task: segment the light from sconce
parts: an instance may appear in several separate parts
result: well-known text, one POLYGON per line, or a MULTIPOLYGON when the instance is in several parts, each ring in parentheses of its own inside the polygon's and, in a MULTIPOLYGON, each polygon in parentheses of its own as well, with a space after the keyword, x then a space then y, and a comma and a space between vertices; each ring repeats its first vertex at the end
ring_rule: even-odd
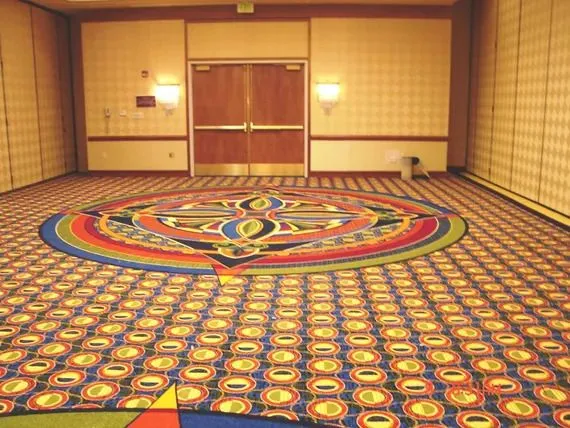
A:
POLYGON ((332 108, 338 103, 340 90, 340 83, 317 83, 316 88, 318 101, 326 114, 329 114, 332 108))
POLYGON ((156 86, 155 95, 158 103, 160 103, 163 107, 168 112, 178 107, 179 100, 180 94, 180 85, 176 84, 160 84, 156 86))

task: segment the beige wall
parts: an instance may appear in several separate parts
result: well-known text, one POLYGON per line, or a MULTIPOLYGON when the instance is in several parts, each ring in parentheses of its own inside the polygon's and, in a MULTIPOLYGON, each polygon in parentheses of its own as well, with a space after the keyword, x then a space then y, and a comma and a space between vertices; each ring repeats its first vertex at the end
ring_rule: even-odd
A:
POLYGON ((88 142, 88 162, 91 171, 115 171, 119 170, 130 171, 179 171, 188 169, 187 146, 187 141, 122 141, 88 142))
POLYGON ((307 58, 309 45, 308 40, 308 22, 246 22, 240 23, 232 22, 230 23, 192 23, 187 26, 187 35, 188 59, 195 59, 277 58, 307 58))
MULTIPOLYGON (((387 136, 446 137, 448 132, 450 81, 450 48, 451 26, 449 20, 395 19, 325 19, 311 20, 311 136, 387 136), (340 102, 327 114, 318 103, 315 87, 318 82, 340 82, 340 102)), ((387 153, 412 154, 421 158, 430 170, 446 170, 447 143, 396 141, 347 141, 311 141, 311 170, 319 171, 390 171, 399 169, 399 165, 386 160, 387 153)))
POLYGON ((328 116, 319 106, 313 90, 311 104, 311 134, 316 135, 368 135, 447 136, 450 81, 450 46, 451 26, 449 20, 391 19, 312 19, 311 24, 311 81, 313 87, 318 82, 339 82, 341 86, 340 101, 328 116))
POLYGON ((186 135, 186 91, 185 84, 184 21, 137 21, 135 22, 116 22, 86 23, 82 24, 83 61, 86 120, 88 136, 186 135), (180 105, 171 115, 166 115, 164 110, 159 106, 155 108, 136 108, 136 96, 154 95, 156 84, 180 84, 180 105), (111 119, 106 119, 104 113, 106 107, 111 108, 111 119), (145 114, 143 119, 137 119, 131 115, 136 112, 145 114), (149 77, 143 78, 140 73, 144 70, 149 71, 149 77), (128 117, 119 117, 120 110, 126 110, 128 117))
POLYGON ((433 142, 401 141, 333 141, 320 140, 311 142, 311 170, 316 171, 340 171, 344 172, 353 171, 401 171, 400 156, 416 156, 420 158, 425 168, 430 171, 446 171, 447 141, 433 142))
MULTIPOLYGON (((154 136, 160 141, 160 136, 185 136, 187 132, 187 119, 185 73, 185 25, 183 21, 156 21, 83 23, 81 27, 84 82, 86 128, 87 138, 97 136, 129 137, 142 136, 154 136), (154 108, 136 108, 136 96, 155 95, 156 84, 180 84, 180 95, 179 106, 169 115, 159 104, 154 108), (108 107, 112 113, 110 118, 105 117, 103 110, 108 107), (145 69, 150 75, 145 78, 140 74, 145 69), (127 116, 119 116, 122 109, 127 116), (137 118, 135 114, 142 114, 143 118, 137 118)), ((120 144, 116 143, 113 150, 107 150, 107 144, 88 143, 89 170, 158 169, 158 165, 164 166, 158 159, 168 155, 170 148, 166 143, 161 147, 135 141, 124 141, 120 144), (108 157, 104 156, 103 150, 107 152, 108 157)), ((178 155, 186 160, 188 156, 186 149, 184 153, 178 155)))
MULTIPOLYGON (((312 136, 381 136, 414 137, 419 151, 443 157, 427 163, 437 170, 446 170, 447 144, 433 143, 433 136, 446 140, 449 132, 451 43, 451 19, 336 18, 316 18, 309 21, 237 22, 186 23, 186 41, 183 21, 138 21, 90 22, 81 24, 86 126, 86 137, 102 137, 180 135, 186 135, 186 112, 182 101, 174 116, 166 117, 160 109, 138 109, 145 114, 145 119, 121 118, 116 115, 121 108, 133 113, 134 96, 154 93, 151 80, 140 78, 140 70, 147 69, 156 74, 169 75, 181 84, 181 95, 185 97, 184 76, 185 57, 191 60, 293 58, 309 58, 311 66, 310 98, 311 132, 312 136), (341 85, 341 100, 328 116, 318 104, 314 88, 319 81, 338 81, 341 85), (105 119, 103 113, 105 106, 112 109, 112 119, 105 119), (439 150, 429 151, 435 144, 439 150)), ((409 149, 408 142, 397 139, 372 145, 376 158, 384 156, 386 148, 403 153, 409 149)), ((322 143, 313 141, 315 148, 311 150, 312 162, 315 171, 320 171, 330 158, 320 158, 322 143)), ((102 145, 88 143, 89 162, 103 162, 102 145)), ((340 158, 339 170, 362 170, 358 162, 340 158)), ((365 146, 356 141, 344 141, 355 154, 365 146)), ((378 163, 373 170, 391 170, 394 166, 378 163)), ((120 156, 147 156, 146 152, 131 151, 120 156)), ((145 165, 142 159, 132 161, 139 165, 145 165)), ((122 163, 113 162, 120 170, 122 163)))
POLYGON ((475 2, 475 28, 473 50, 473 63, 471 91, 472 107, 468 153, 468 170, 492 182, 565 214, 570 215, 570 147, 570 111, 567 106, 570 95, 570 34, 567 24, 570 20, 570 3, 565 0, 483 0, 475 2))
MULTIPOLYGON (((66 52, 59 53, 58 47, 62 37, 67 37, 66 33, 58 33, 58 19, 55 15, 15 0, 0 1, 0 37, 2 45, 3 79, 6 103, 4 107, 8 124, 6 133, 9 144, 9 172, 12 178, 11 182, 6 181, 7 173, 2 173, 0 189, 7 190, 35 183, 73 170, 73 165, 65 165, 62 115, 62 98, 70 95, 61 93, 60 66, 60 55, 65 56, 65 60, 70 61, 66 52)), ((3 171, 7 165, 5 148, 0 150, 3 171)), ((69 97, 66 102, 71 103, 69 97)), ((71 121, 69 115, 66 120, 71 121)))

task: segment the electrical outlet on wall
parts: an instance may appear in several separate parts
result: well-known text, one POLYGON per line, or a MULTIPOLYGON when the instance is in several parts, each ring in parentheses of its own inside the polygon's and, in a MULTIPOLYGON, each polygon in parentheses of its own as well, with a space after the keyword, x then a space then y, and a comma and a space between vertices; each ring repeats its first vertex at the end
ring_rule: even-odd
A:
POLYGON ((119 116, 122 117, 127 117, 127 110, 122 109, 121 111, 120 109, 119 116))
POLYGON ((140 119, 144 118, 144 113, 142 112, 133 112, 131 115, 132 118, 135 119, 140 119))

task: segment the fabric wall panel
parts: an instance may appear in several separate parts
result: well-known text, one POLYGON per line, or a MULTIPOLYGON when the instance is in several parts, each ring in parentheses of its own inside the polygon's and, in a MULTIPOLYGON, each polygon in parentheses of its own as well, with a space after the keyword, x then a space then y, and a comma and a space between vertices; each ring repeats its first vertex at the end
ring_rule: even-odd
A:
POLYGON ((75 133, 73 115, 73 100, 71 82, 72 78, 70 56, 70 44, 69 27, 67 19, 57 15, 56 19, 57 27, 58 55, 59 65, 60 93, 63 127, 63 142, 66 172, 72 172, 76 170, 76 160, 75 133))
POLYGON ((568 22, 570 22, 570 3, 566 0, 554 0, 553 6, 547 90, 545 122, 545 131, 540 180, 539 202, 565 214, 570 216, 570 161, 570 32, 568 28, 568 22))
POLYGON ((495 183, 506 188, 510 187, 514 138, 515 112, 517 85, 518 44, 521 0, 500 0, 498 4, 497 19, 497 41, 494 104, 493 139, 492 138, 490 179, 495 183))
POLYGON ((472 4, 471 46, 469 93, 469 111, 467 137, 468 138, 466 150, 466 167, 467 171, 474 171, 475 163, 476 135, 477 119, 479 73, 480 42, 481 36, 481 26, 477 24, 481 23, 481 9, 480 5, 472 4))
POLYGON ((11 179, 11 170, 9 152, 9 145, 6 122, 5 117, 6 113, 4 97, 4 83, 2 66, 1 61, 2 56, 1 41, 0 39, 0 192, 11 190, 12 186, 11 179))
POLYGON ((35 63, 40 139, 43 178, 46 179, 61 175, 66 172, 61 100, 57 24, 56 16, 38 8, 32 8, 32 17, 34 40, 35 63))
POLYGON ((515 120, 511 190, 533 200, 538 200, 539 180, 543 139, 549 48, 550 24, 552 0, 524 0, 521 5, 521 18, 515 120))
POLYGON ((4 67, 4 80, 8 126, 8 132, 10 143, 10 154, 14 189, 40 181, 43 177, 39 136, 39 129, 35 74, 34 55, 31 20, 31 6, 14 0, 0 1, 0 36, 2 40, 2 56, 4 67))
POLYGON ((474 111, 471 125, 472 131, 472 139, 470 143, 469 158, 470 171, 484 178, 489 178, 491 159, 491 151, 493 135, 493 110, 495 86, 495 53, 497 6, 497 0, 481 0, 474 3, 477 25, 475 25, 477 38, 476 43, 477 49, 474 53, 477 57, 477 69, 472 70, 472 75, 476 82, 476 86, 471 88, 476 92, 472 96, 475 104, 471 107, 474 111))

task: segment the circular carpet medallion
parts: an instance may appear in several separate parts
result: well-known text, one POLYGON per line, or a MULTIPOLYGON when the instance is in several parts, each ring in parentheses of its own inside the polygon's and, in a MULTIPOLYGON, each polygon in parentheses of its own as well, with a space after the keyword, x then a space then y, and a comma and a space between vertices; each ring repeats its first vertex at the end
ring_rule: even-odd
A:
POLYGON ((125 267, 188 274, 247 275, 303 273, 348 269, 396 262, 431 253, 458 241, 466 231, 466 223, 457 214, 428 202, 386 194, 321 188, 287 187, 232 187, 228 188, 200 188, 139 195, 87 204, 52 216, 41 227, 41 236, 48 244, 61 251, 81 258, 125 267))

